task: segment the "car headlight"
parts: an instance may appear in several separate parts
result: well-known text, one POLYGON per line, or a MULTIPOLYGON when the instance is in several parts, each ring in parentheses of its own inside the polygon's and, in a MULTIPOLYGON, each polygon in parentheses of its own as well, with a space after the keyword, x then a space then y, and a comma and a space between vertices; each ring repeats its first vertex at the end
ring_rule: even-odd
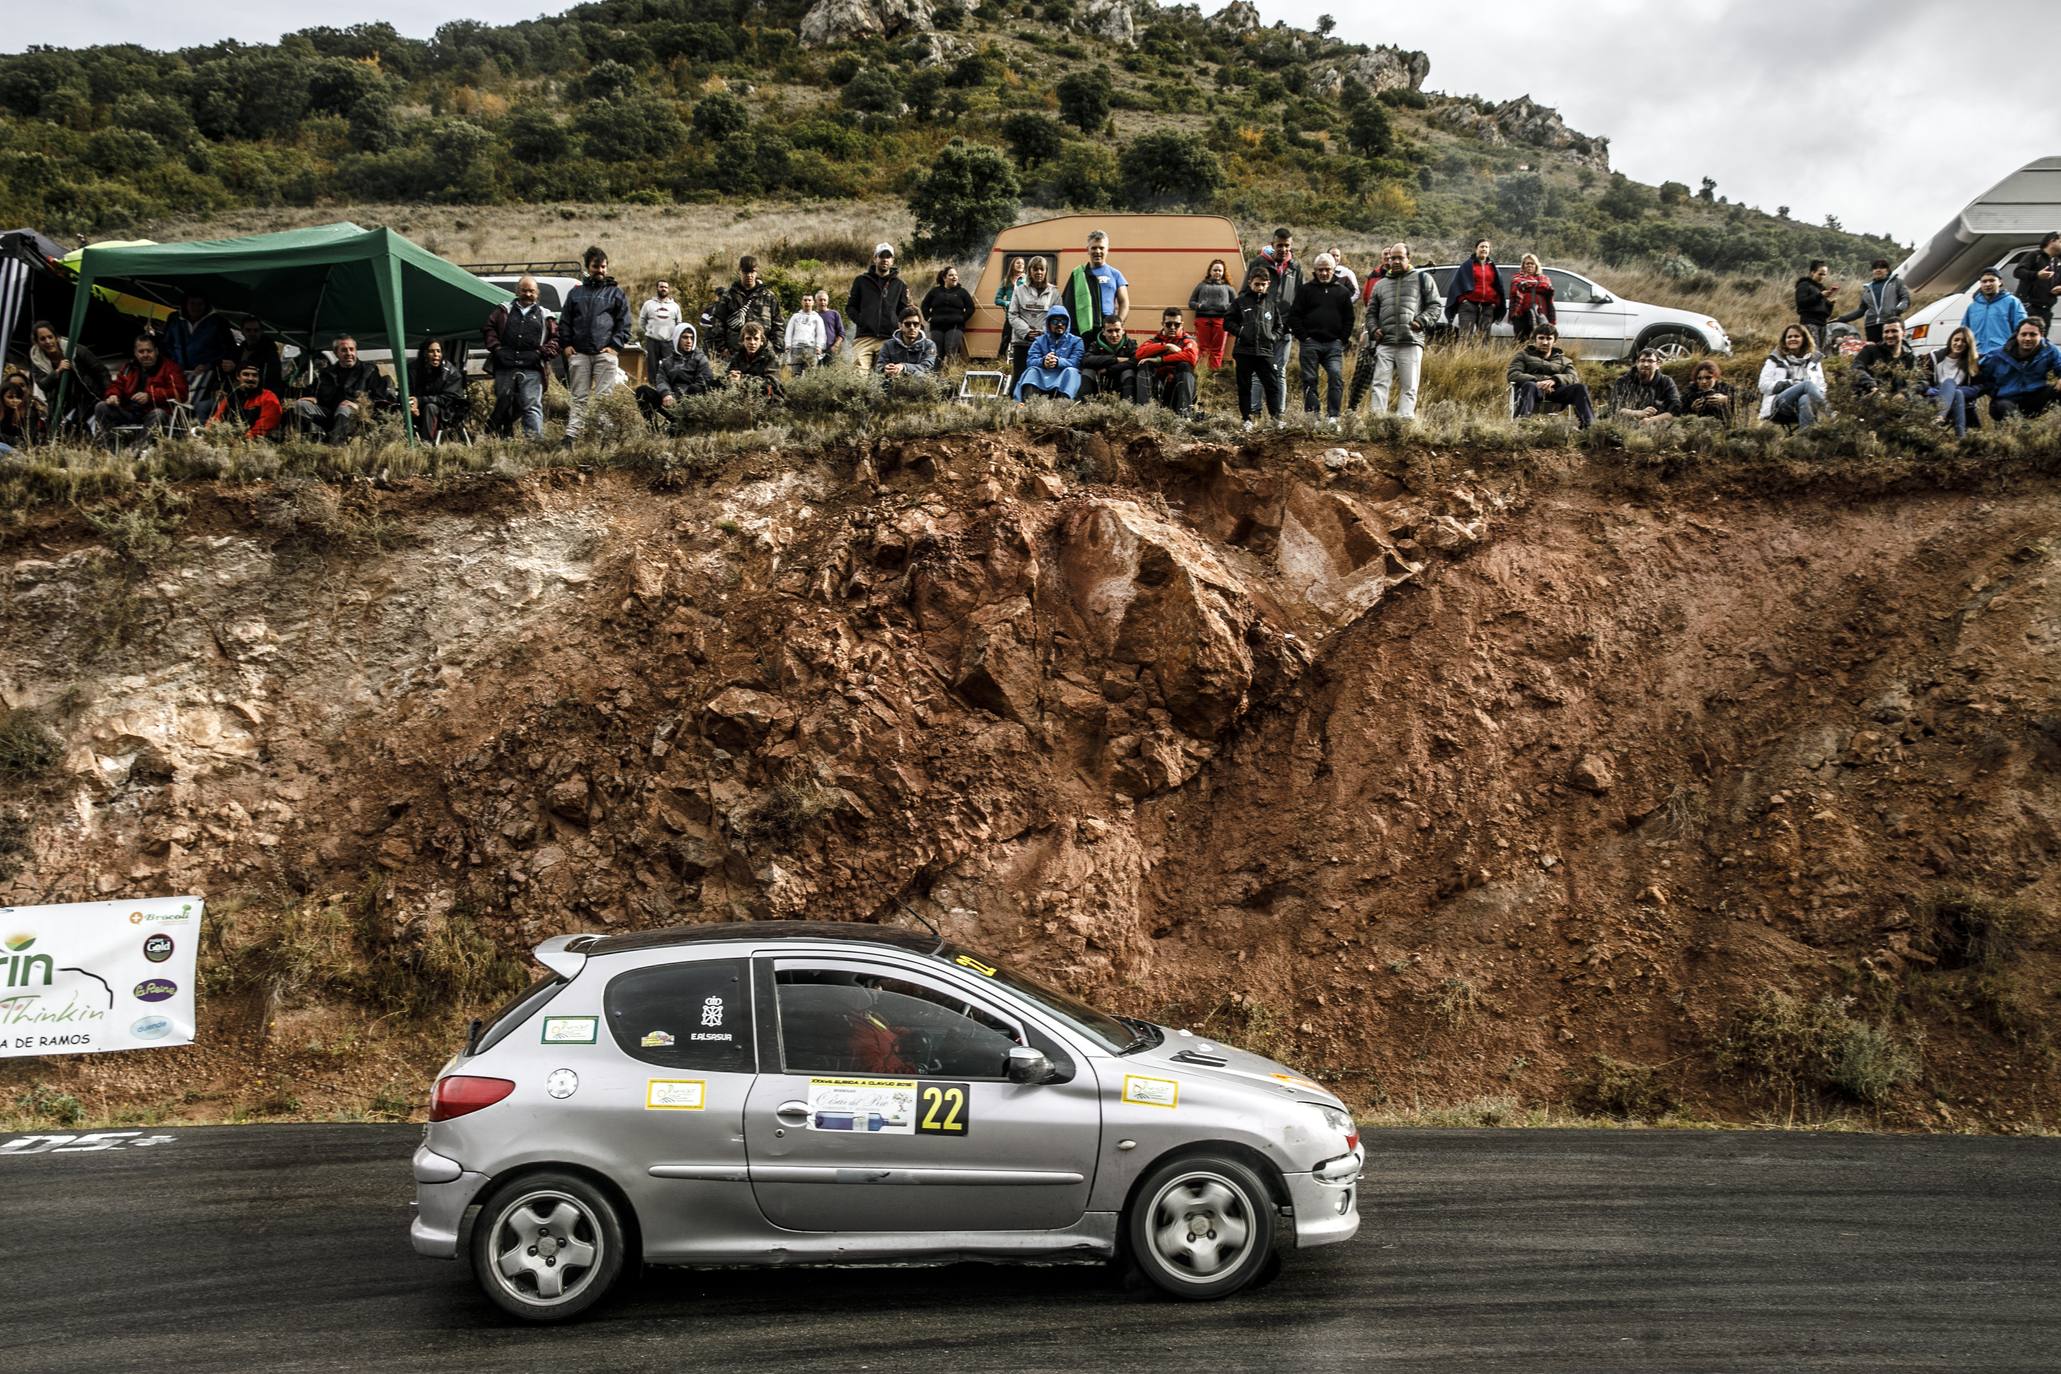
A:
POLYGON ((1713 333, 1721 337, 1723 336, 1724 332, 1721 325, 1715 319, 1705 318, 1702 322, 1703 326, 1713 333))
POLYGON ((1356 1125, 1348 1112, 1325 1104, 1308 1104, 1315 1107, 1322 1116, 1327 1126, 1344 1137, 1347 1150, 1357 1148, 1359 1138, 1356 1125))

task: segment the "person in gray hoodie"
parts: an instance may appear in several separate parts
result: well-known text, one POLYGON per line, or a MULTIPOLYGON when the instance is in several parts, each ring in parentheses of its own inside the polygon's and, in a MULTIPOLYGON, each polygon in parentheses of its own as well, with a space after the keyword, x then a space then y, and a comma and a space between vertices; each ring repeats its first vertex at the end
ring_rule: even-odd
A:
POLYGON ((1370 285, 1366 310, 1366 332, 1352 381, 1349 408, 1356 409, 1371 386, 1376 414, 1386 414, 1392 382, 1400 388, 1396 414, 1403 420, 1414 419, 1426 335, 1444 322, 1444 310, 1433 278, 1411 265, 1407 244, 1397 242, 1384 251, 1382 274, 1370 285))
POLYGON ((1854 310, 1837 318, 1839 323, 1849 323, 1858 319, 1863 320, 1867 340, 1872 343, 1882 342, 1882 325, 1890 319, 1901 320, 1910 308, 1912 301, 1910 293, 1901 279, 1891 274, 1891 264, 1885 259, 1877 259, 1872 263, 1871 280, 1860 288, 1859 303, 1854 310))

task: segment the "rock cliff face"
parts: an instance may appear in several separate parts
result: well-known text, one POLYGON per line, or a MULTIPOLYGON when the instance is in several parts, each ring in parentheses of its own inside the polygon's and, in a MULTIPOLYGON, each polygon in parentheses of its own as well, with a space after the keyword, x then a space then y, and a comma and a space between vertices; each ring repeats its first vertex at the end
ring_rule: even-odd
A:
MULTIPOLYGON (((1761 988, 1850 994, 1927 1035, 1925 1077, 1895 1098, 1899 1121, 1939 1124, 2055 1109, 2042 1001, 1998 1032, 1913 913, 1949 883, 2052 906, 2061 830, 2052 684, 2061 643, 2061 593, 2049 571, 2061 495, 1755 498, 1714 490, 1649 504, 1585 479, 1481 475, 1456 462, 1281 443, 1231 448, 1063 431, 883 443, 807 464, 760 454, 689 490, 655 490, 634 475, 556 473, 442 489, 192 488, 163 553, 119 557, 70 514, 37 516, 0 549, 0 703, 58 734, 63 758, 8 799, 7 903, 198 890, 221 916, 211 979, 287 910, 356 891, 378 929, 523 949, 548 934, 751 917, 881 918, 908 901, 960 939, 1090 996, 1260 1043, 1370 1099, 1502 1093, 1564 1101, 1601 1056, 1670 1066, 1679 1093, 1716 1111, 1752 1110, 1712 1057, 1730 1017, 1761 988)), ((300 1078, 306 1103, 353 1101, 408 1067, 387 1051, 316 1057, 356 1015, 278 974, 266 1007, 210 994, 199 1047, 151 1063, 300 1078)), ((117 1064, 74 1062, 36 1070, 128 1101, 153 1089, 117 1064)), ((2037 932, 2015 954, 2050 1003, 2056 950, 2037 932)), ((435 1004, 428 1025, 455 1026, 471 1008, 435 1004)))
POLYGON ((1570 129, 1557 111, 1536 103, 1527 94, 1484 112, 1466 103, 1450 103, 1435 116, 1441 124, 1495 146, 1511 143, 1566 152, 1577 160, 1608 171, 1608 139, 1584 135, 1570 129))

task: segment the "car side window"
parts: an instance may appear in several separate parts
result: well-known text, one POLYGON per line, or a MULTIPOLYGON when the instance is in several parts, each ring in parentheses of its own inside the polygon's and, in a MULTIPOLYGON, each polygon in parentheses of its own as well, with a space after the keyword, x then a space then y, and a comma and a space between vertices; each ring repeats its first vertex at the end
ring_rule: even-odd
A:
POLYGON ((775 981, 785 1070, 794 1073, 881 1074, 997 1080, 1006 1077, 1008 1050, 1021 1043, 1014 1028, 970 1002, 929 986, 883 974, 831 968, 790 968, 777 971, 775 981))
POLYGON ((611 1034, 624 1053, 645 1062, 670 1068, 751 1073, 754 1069, 752 1013, 746 960, 701 960, 649 967, 621 974, 610 982, 604 995, 604 1012, 611 1034))
POLYGON ((1547 269, 1546 274, 1553 284, 1556 303, 1563 306, 1573 304, 1588 304, 1596 302, 1596 295, 1588 282, 1557 269, 1547 269))
POLYGON ((546 283, 539 283, 538 291, 540 304, 548 311, 557 312, 563 307, 559 291, 555 285, 546 283))

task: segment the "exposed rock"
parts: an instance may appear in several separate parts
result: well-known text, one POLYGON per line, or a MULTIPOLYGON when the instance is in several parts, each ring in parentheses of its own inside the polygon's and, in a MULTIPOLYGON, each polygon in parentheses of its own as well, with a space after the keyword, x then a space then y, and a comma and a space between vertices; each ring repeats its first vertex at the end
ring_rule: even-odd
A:
POLYGON ((1310 91, 1319 97, 1335 99, 1343 90, 1348 77, 1373 94, 1392 89, 1421 90, 1429 72, 1429 58, 1424 52, 1381 46, 1316 71, 1310 78, 1310 91))
POLYGON ((1577 760, 1570 770, 1568 781, 1573 786, 1598 795, 1608 792, 1615 785, 1616 777, 1614 766, 1608 758, 1599 754, 1585 754, 1577 760))
POLYGON ((933 31, 933 7, 929 0, 819 0, 803 17, 798 31, 804 47, 828 46, 874 38, 933 31))
POLYGON ((1233 0, 1209 19, 1211 24, 1235 34, 1254 32, 1263 27, 1263 21, 1257 7, 1248 0, 1233 0))
POLYGON ((1567 152, 1579 161, 1608 171, 1608 139, 1587 136, 1570 129, 1556 110, 1536 103, 1527 95, 1510 100, 1488 112, 1461 101, 1443 107, 1436 116, 1439 123, 1494 147, 1512 143, 1567 152))
POLYGON ((546 792, 545 803, 551 813, 564 819, 585 823, 589 815, 590 785, 586 776, 575 774, 552 785, 546 792))
POLYGON ((1142 7, 1151 9, 1151 0, 1079 0, 1070 15, 1070 24, 1078 30, 1122 48, 1137 46, 1140 25, 1138 11, 1142 7))

